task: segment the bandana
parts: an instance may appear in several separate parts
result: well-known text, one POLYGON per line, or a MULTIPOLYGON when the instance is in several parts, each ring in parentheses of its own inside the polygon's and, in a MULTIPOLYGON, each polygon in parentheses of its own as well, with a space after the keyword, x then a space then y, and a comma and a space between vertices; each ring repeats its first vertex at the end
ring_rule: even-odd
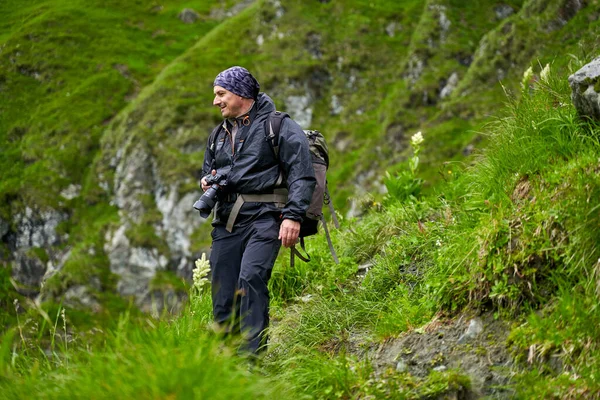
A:
POLYGON ((234 66, 218 74, 214 81, 213 86, 220 86, 241 97, 254 99, 256 100, 259 92, 260 86, 257 81, 247 69, 239 66, 234 66))

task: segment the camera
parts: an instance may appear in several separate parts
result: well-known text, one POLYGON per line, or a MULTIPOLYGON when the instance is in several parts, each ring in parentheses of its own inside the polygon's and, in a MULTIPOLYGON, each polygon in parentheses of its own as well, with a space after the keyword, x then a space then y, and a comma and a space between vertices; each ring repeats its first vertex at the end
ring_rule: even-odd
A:
POLYGON ((207 175, 205 178, 207 185, 210 185, 210 189, 206 190, 199 200, 194 203, 193 207, 198 210, 202 218, 208 218, 218 199, 219 192, 221 188, 227 185, 226 175, 218 173, 215 175, 207 175))

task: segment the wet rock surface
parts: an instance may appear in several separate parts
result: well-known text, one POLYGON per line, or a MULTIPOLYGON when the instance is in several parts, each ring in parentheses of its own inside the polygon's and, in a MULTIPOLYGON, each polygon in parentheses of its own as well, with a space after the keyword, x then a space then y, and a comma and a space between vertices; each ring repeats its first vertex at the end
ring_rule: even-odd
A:
POLYGON ((506 323, 496 320, 490 314, 479 317, 471 318, 464 316, 451 320, 434 320, 422 328, 405 333, 396 338, 391 338, 382 343, 371 357, 377 374, 391 369, 401 373, 408 373, 419 378, 425 378, 433 371, 442 372, 454 368, 470 378, 472 391, 465 398, 489 397, 494 398, 511 398, 515 393, 505 388, 509 381, 509 370, 513 363, 505 344, 507 336, 510 330, 506 323))

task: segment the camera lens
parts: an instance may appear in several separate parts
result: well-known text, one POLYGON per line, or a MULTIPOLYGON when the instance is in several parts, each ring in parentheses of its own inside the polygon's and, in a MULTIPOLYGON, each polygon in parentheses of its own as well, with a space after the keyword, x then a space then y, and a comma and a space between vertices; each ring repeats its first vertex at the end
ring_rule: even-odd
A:
POLYGON ((219 186, 215 184, 208 189, 194 205, 193 207, 199 211, 202 218, 208 218, 211 212, 214 207, 217 200, 217 191, 219 186))

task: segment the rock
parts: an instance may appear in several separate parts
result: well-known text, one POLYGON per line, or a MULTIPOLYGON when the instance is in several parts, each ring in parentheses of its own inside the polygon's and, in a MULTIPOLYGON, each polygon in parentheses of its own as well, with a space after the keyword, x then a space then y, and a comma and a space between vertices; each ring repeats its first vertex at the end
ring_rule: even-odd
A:
POLYGON ((398 29, 398 25, 397 22, 393 21, 386 26, 385 30, 386 34, 390 37, 394 37, 395 35, 396 30, 398 29))
POLYGON ((443 372, 447 370, 447 367, 444 365, 440 365, 435 367, 434 366, 433 371, 439 372, 443 372))
POLYGON ((79 196, 81 189, 81 185, 71 184, 59 194, 64 198, 70 200, 79 196))
POLYGON ((476 147, 472 144, 468 144, 462 151, 462 153, 464 156, 468 156, 472 154, 475 148, 476 147))
POLYGON ((414 85, 420 77, 425 69, 426 63, 425 61, 415 54, 413 54, 409 59, 407 69, 406 77, 411 85, 414 85))
POLYGON ((468 327, 466 332, 460 336, 457 342, 459 344, 463 344, 476 338, 483 330, 483 324, 481 320, 477 318, 471 320, 468 327))
MULTIPOLYGON (((82 308, 92 310, 96 312, 100 311, 101 307, 99 303, 96 299, 94 295, 90 293, 91 289, 89 286, 78 285, 68 288, 64 295, 64 304, 72 307, 81 309, 82 308)), ((96 287, 100 283, 96 282, 96 287)), ((95 281, 98 281, 97 277, 95 281)))
POLYGON ((444 87, 441 89, 440 94, 440 98, 443 99, 451 95, 451 94, 454 90, 459 82, 459 78, 457 73, 453 72, 446 83, 444 87))
POLYGON ((25 212, 17 214, 15 218, 15 224, 17 231, 17 236, 16 241, 17 249, 25 250, 34 247, 45 248, 60 243, 60 238, 56 231, 57 226, 62 222, 68 218, 68 214, 51 209, 44 211, 39 211, 26 206, 25 212))
POLYGON ((400 373, 406 372, 408 369, 408 367, 406 363, 402 360, 399 360, 396 366, 396 371, 400 373))
POLYGON ((581 117, 591 119, 600 122, 600 100, 599 96, 600 90, 600 57, 598 57, 591 62, 587 64, 568 78, 572 91, 572 101, 578 112, 581 117))
POLYGON ((373 263, 369 262, 366 263, 359 266, 358 267, 358 271, 361 271, 368 272, 368 271, 373 265, 373 263))
POLYGON ((193 9, 185 8, 179 13, 178 18, 183 22, 187 24, 191 24, 196 22, 199 19, 200 15, 195 11, 193 9))
POLYGON ((124 158, 117 156, 119 160, 115 173, 114 186, 115 193, 114 202, 119 209, 125 212, 128 217, 134 223, 140 223, 142 218, 146 211, 140 198, 152 192, 152 184, 154 180, 154 172, 156 169, 155 160, 151 155, 151 151, 148 145, 144 143, 140 143, 124 158))
POLYGON ((502 20, 507 18, 513 14, 514 13, 514 9, 508 5, 504 4, 501 4, 494 7, 494 11, 498 20, 502 20))
POLYGON ((339 98, 337 95, 333 95, 331 99, 331 105, 330 103, 331 110, 331 114, 334 115, 339 115, 344 109, 343 105, 340 103, 339 98))
POLYGON ((20 284, 18 291, 22 294, 30 297, 38 294, 42 279, 46 271, 46 266, 42 260, 34 256, 29 256, 23 252, 19 251, 13 255, 15 256, 11 273, 14 280, 20 284))
POLYGON ((295 95, 287 97, 286 102, 286 107, 290 112, 295 121, 302 127, 305 129, 311 128, 310 127, 312 120, 313 109, 310 105, 312 104, 311 98, 308 94, 297 96, 295 95))

